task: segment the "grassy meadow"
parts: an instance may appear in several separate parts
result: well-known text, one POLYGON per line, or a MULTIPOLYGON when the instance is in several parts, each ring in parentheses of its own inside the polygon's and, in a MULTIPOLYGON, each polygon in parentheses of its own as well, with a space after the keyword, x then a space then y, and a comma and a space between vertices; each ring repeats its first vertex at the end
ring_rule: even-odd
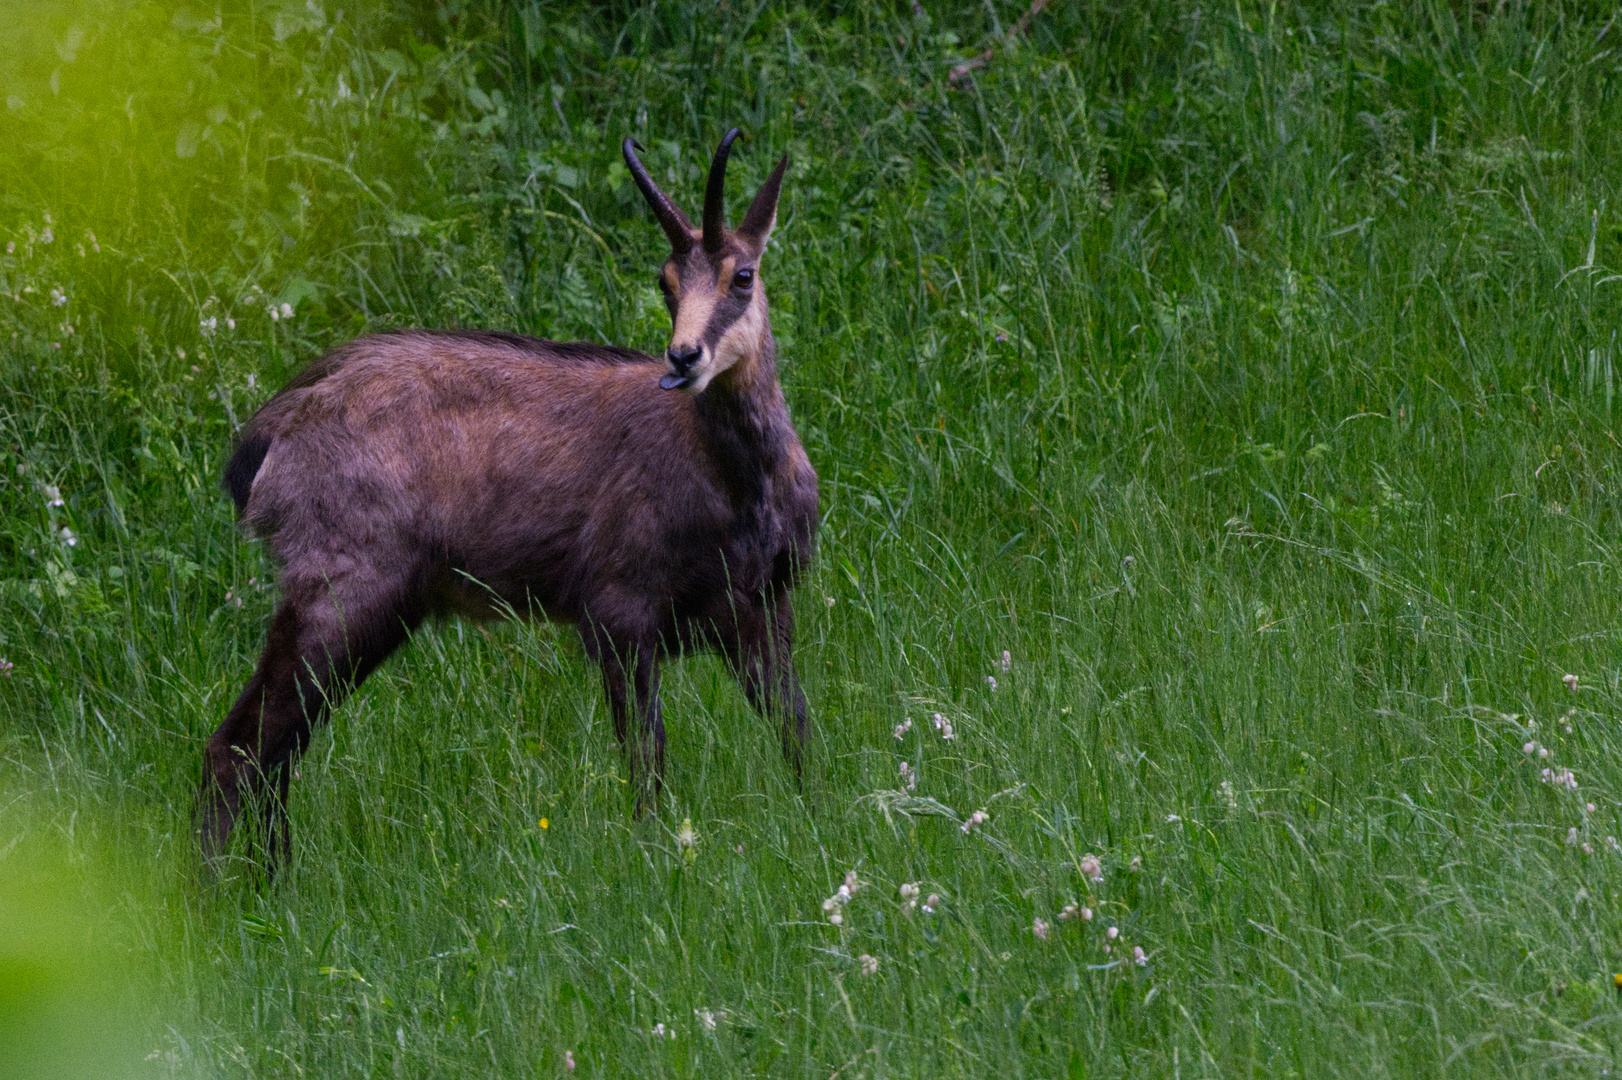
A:
POLYGON ((1622 437, 1622 7, 1595 3, 1054 1, 1016 33, 1024 2, 656 0, 400 3, 3 1, 0 5, 0 1036, 0 1073, 17 1076, 946 1078, 1607 1076, 1622 1044, 1622 437), (267 888, 246 859, 216 888, 202 887, 188 830, 203 743, 251 672, 275 598, 273 565, 237 531, 218 477, 238 425, 309 357, 360 332, 399 325, 474 326, 661 350, 669 328, 654 277, 667 248, 617 155, 630 133, 664 188, 696 215, 710 150, 731 123, 748 131, 730 170, 734 215, 782 151, 793 159, 764 270, 790 407, 823 485, 819 556, 796 601, 814 741, 803 793, 719 661, 692 657, 665 669, 669 770, 662 811, 637 822, 600 688, 571 630, 451 622, 425 628, 317 734, 293 788, 293 865, 267 888), (835 925, 823 907, 850 873, 859 886, 835 925))

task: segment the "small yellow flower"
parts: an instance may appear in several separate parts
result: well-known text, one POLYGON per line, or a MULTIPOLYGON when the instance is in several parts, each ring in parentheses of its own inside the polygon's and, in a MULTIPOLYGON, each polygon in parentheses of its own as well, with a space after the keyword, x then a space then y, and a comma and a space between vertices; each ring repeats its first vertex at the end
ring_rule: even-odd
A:
POLYGON ((543 817, 538 820, 538 825, 540 829, 545 830, 549 829, 549 818, 543 817))

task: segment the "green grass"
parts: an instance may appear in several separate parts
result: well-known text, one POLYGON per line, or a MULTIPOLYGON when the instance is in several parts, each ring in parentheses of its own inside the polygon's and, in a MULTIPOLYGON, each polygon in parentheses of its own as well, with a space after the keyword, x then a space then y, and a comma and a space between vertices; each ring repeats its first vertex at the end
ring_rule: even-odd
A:
POLYGON ((0 657, 0 875, 75 907, 98 927, 38 946, 62 1000, 76 984, 68 941, 129 968, 146 1071, 175 1076, 562 1076, 566 1051, 586 1076, 952 1077, 1601 1075, 1618 1067, 1622 954, 1622 561, 1617 366, 1622 363, 1622 11, 1613 4, 1054 4, 956 90, 946 72, 1006 32, 1024 4, 911 5, 468 3, 339 12, 330 1, 185 10, 129 0, 3 7, 0 53, 0 302, 0 657), (370 327, 469 324, 660 349, 668 327, 653 287, 662 241, 616 156, 634 133, 661 183, 694 210, 712 144, 735 121, 753 137, 733 161, 735 209, 783 149, 795 160, 765 269, 790 405, 824 487, 820 553, 797 602, 815 745, 803 796, 721 665, 699 657, 668 668, 669 780, 660 814, 634 822, 596 679, 569 633, 527 625, 429 627, 340 710, 301 764, 292 868, 268 889, 247 869, 215 891, 199 890, 188 826, 202 743, 249 674, 275 597, 261 548, 240 538, 216 479, 236 425, 310 355, 370 327), (866 883, 835 928, 820 907, 851 869, 866 883), (936 914, 901 909, 905 882, 944 898, 936 914), (1543 768, 1574 771, 1576 791, 1539 780, 1543 768), (910 798, 896 793, 903 758, 920 774, 910 798), (1056 919, 1072 901, 1097 912, 1089 924, 1056 919), (685 858, 675 831, 689 817, 700 840, 685 858))

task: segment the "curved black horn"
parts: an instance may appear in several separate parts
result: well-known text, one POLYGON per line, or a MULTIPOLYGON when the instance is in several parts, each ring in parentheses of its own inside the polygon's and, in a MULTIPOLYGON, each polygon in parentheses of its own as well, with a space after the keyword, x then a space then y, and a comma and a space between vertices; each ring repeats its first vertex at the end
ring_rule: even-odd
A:
POLYGON ((708 177, 703 214, 703 244, 706 251, 713 254, 721 249, 725 229, 724 208, 724 184, 726 167, 731 145, 741 133, 735 126, 725 134, 714 156, 708 177))
POLYGON ((640 148, 631 137, 627 137, 622 144, 623 155, 630 172, 668 238, 675 253, 684 254, 691 249, 693 241, 691 232, 692 227, 686 216, 659 188, 640 161, 636 152, 640 148))

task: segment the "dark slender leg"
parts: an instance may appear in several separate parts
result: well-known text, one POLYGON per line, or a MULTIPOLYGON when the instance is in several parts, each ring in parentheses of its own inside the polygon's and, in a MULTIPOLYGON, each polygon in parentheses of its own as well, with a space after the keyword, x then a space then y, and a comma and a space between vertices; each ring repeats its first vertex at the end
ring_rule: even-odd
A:
POLYGON ((780 600, 762 600, 759 604, 739 610, 736 615, 736 637, 725 647, 729 662, 751 705, 766 718, 778 720, 785 759, 795 772, 797 782, 803 783, 803 760, 809 736, 809 722, 806 704, 792 659, 793 613, 787 597, 780 600))
POLYGON ((195 818, 202 855, 211 865, 225 850, 232 830, 246 802, 259 809, 272 870, 290 854, 290 830, 286 813, 289 779, 296 758, 308 743, 313 728, 348 688, 358 684, 404 640, 410 630, 403 606, 363 595, 353 605, 344 605, 329 582, 290 586, 272 621, 266 645, 254 675, 205 748, 203 777, 195 818))
POLYGON ((639 818, 657 805, 662 788, 666 736, 659 693, 659 671, 657 648, 653 643, 635 644, 617 639, 600 628, 582 627, 582 635, 589 655, 599 664, 613 721, 616 738, 626 753, 633 786, 637 793, 635 813, 639 818))

